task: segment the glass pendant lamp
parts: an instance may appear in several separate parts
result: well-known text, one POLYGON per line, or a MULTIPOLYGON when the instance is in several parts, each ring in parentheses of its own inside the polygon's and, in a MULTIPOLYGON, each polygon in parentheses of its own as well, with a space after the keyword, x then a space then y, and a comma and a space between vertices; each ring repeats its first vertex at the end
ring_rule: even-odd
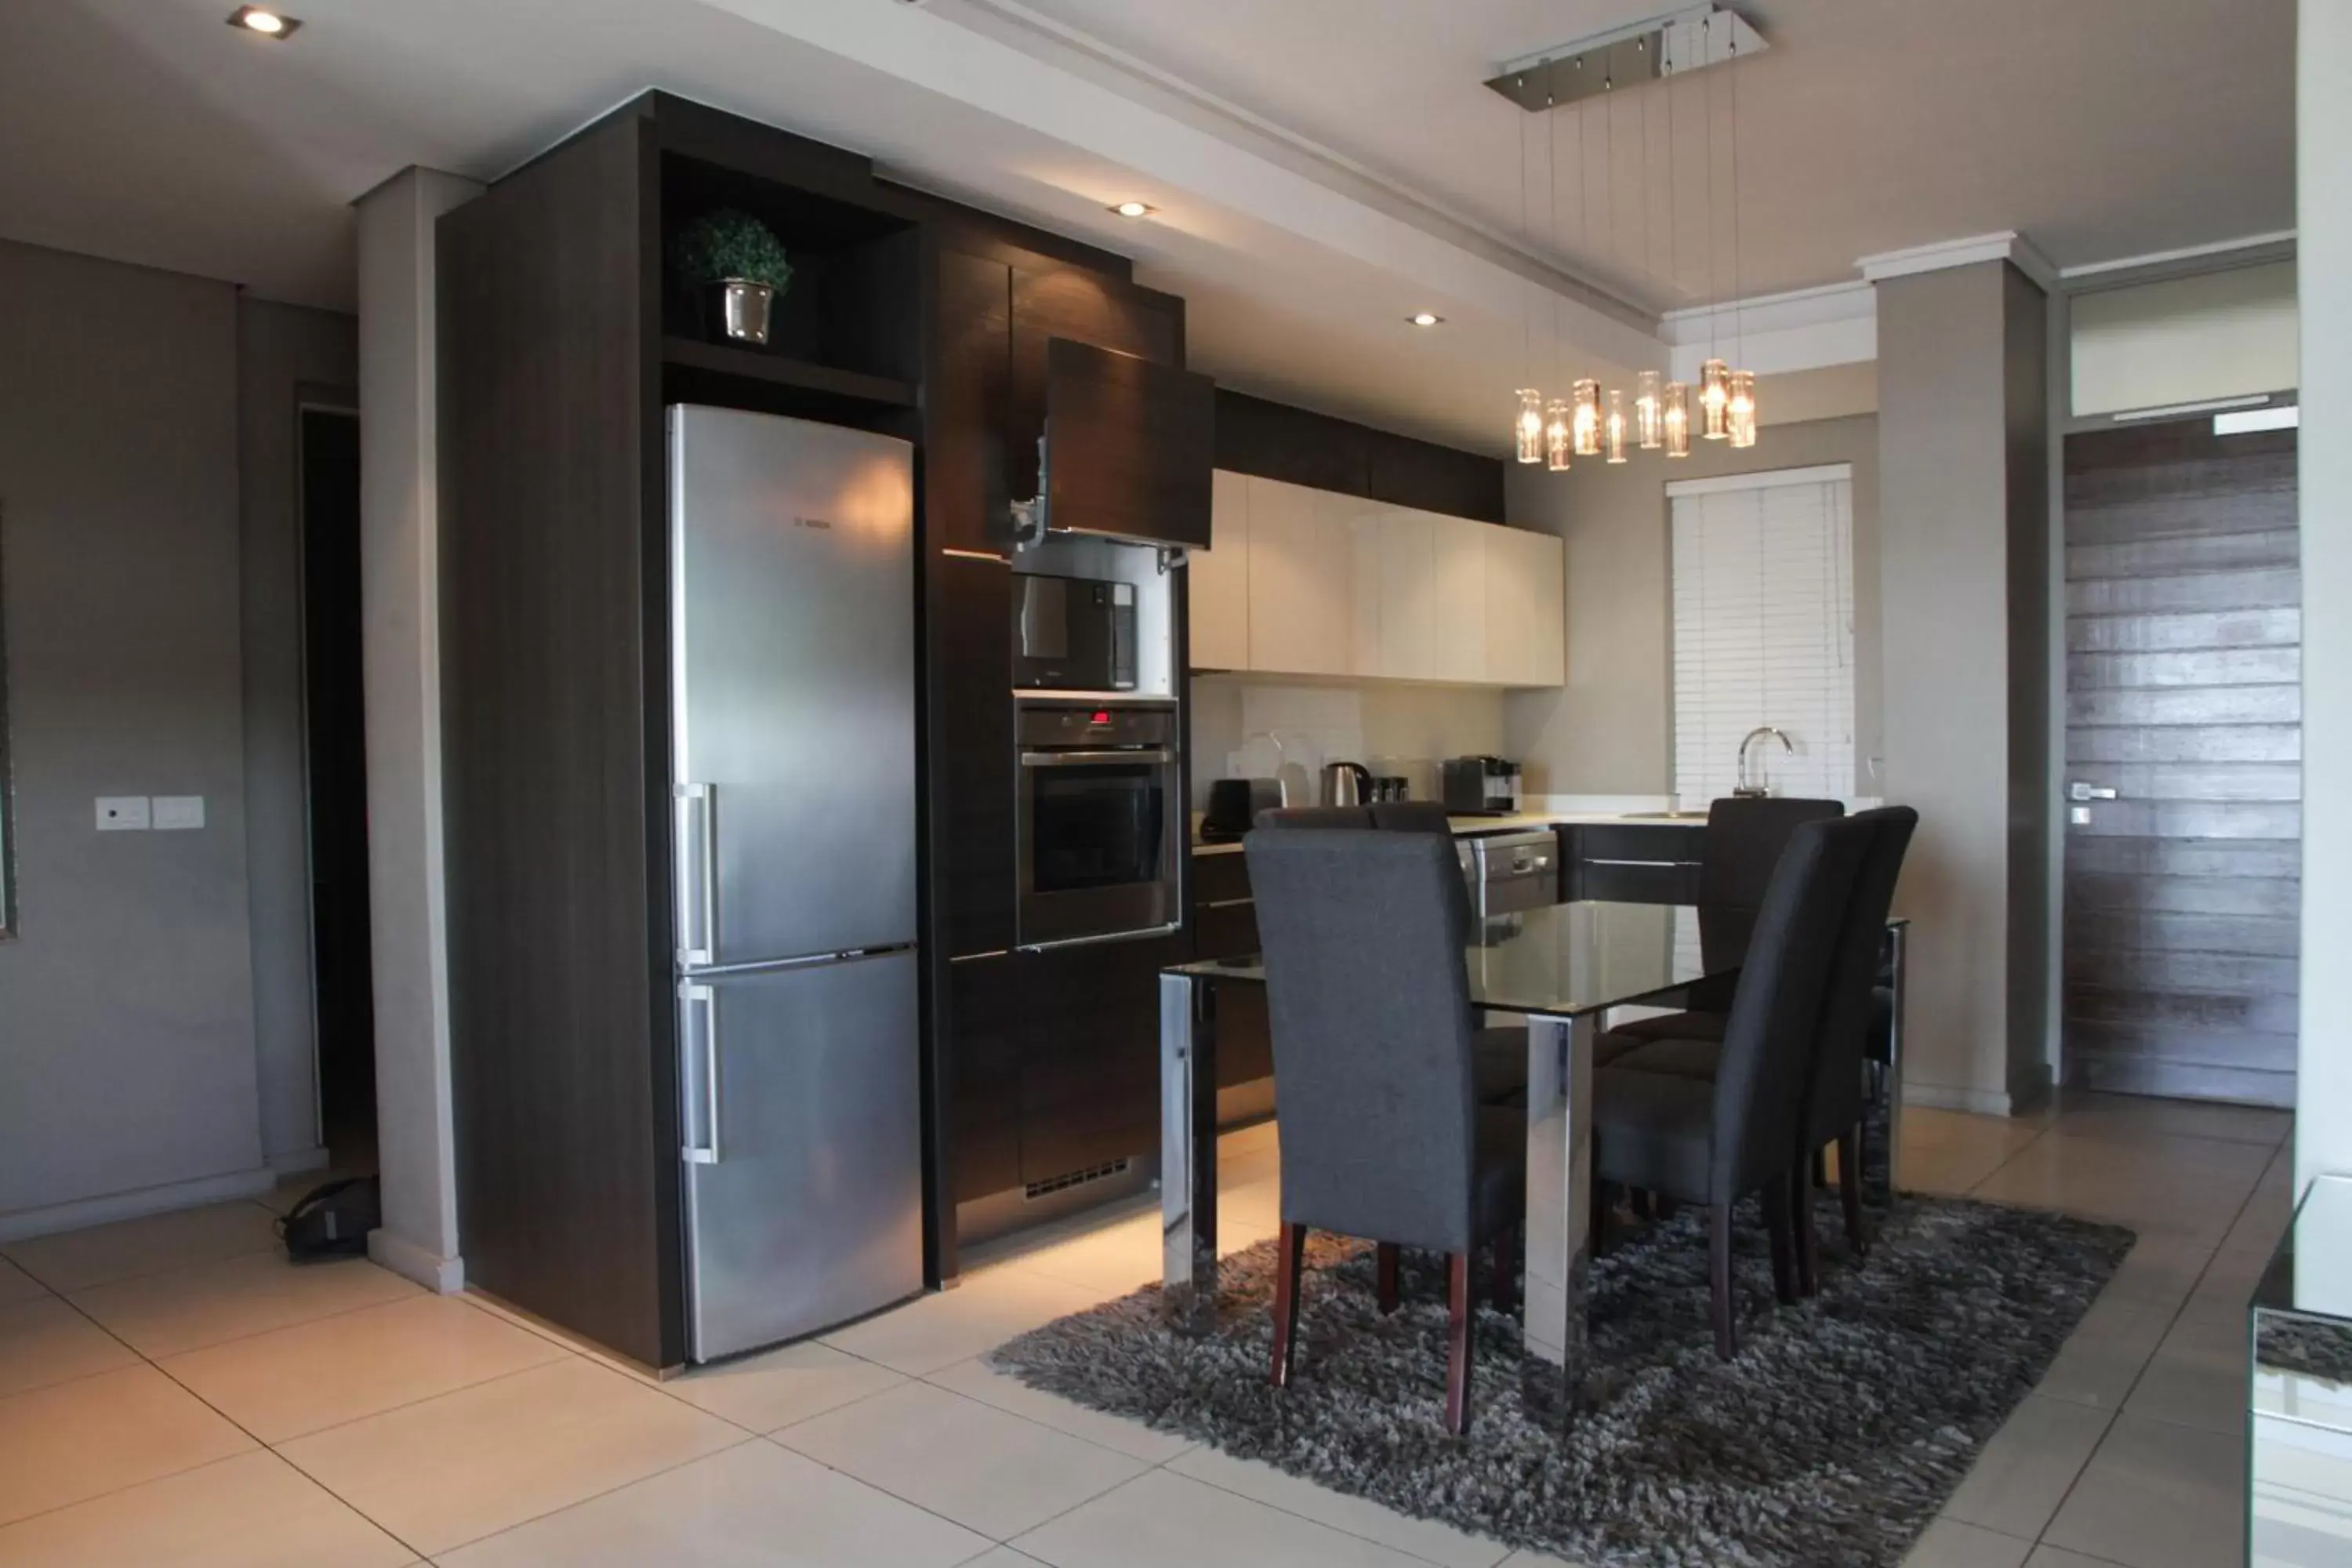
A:
POLYGON ((1600 456, 1601 449, 1599 389, 1598 380, 1588 378, 1574 382, 1572 423, 1573 450, 1577 456, 1600 456))
POLYGON ((1627 459, 1628 420, 1622 389, 1612 388, 1607 395, 1607 410, 1604 422, 1604 441, 1607 463, 1614 465, 1626 463, 1627 459))
POLYGON ((1521 388, 1517 394, 1519 404, 1516 425, 1517 459, 1522 463, 1533 464, 1543 461, 1543 410, 1540 392, 1533 388, 1521 388))
POLYGON ((1572 429, 1570 407, 1565 401, 1555 398, 1549 404, 1545 429, 1545 444, 1548 467, 1552 471, 1564 471, 1570 468, 1572 429))
POLYGON ((1690 431, 1687 384, 1678 382, 1669 382, 1664 390, 1662 418, 1664 451, 1668 458, 1687 458, 1690 453, 1690 431))
POLYGON ((1654 370, 1639 373, 1633 407, 1637 444, 1643 450, 1657 450, 1663 444, 1663 411, 1660 374, 1654 370))
POLYGON ((1745 370, 1736 370, 1729 374, 1727 415, 1729 444, 1734 447, 1751 447, 1757 440, 1756 408, 1753 374, 1745 370))
POLYGON ((1728 437, 1729 369, 1720 358, 1711 358, 1703 363, 1699 388, 1700 435, 1710 441, 1728 437))

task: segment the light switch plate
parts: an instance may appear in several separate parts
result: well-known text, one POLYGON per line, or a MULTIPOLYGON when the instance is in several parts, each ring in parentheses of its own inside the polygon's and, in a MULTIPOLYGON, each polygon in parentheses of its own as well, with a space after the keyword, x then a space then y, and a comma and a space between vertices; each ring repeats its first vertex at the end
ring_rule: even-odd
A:
POLYGON ((143 796, 96 797, 96 826, 99 831, 148 830, 151 826, 150 798, 143 796))
POLYGON ((155 830, 201 830, 205 825, 205 798, 201 796, 157 796, 152 798, 152 826, 155 830))

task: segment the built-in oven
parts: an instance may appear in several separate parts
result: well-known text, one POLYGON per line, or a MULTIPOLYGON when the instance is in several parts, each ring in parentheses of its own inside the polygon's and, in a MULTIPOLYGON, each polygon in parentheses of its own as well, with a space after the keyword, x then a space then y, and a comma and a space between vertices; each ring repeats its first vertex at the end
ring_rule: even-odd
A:
POLYGON ((1014 573, 1012 577, 1011 616, 1013 644, 1013 685, 1018 689, 1097 691, 1132 691, 1138 684, 1137 589, 1133 583, 1032 573, 1014 573))
POLYGON ((1173 931, 1181 924, 1181 870, 1188 849, 1181 816, 1181 750, 1176 707, 1167 702, 1070 703, 1024 699, 1018 702, 1017 937, 1024 948, 1173 931))

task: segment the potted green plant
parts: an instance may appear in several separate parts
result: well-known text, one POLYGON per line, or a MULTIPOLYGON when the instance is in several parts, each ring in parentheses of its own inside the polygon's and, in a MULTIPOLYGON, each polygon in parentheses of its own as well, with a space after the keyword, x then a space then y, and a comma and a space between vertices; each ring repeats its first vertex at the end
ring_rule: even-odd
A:
POLYGON ((680 274, 707 292, 726 339, 761 345, 768 342, 772 300, 788 287, 793 272, 783 246, 764 224, 744 212, 719 208, 700 216, 683 230, 677 240, 676 261, 680 274))

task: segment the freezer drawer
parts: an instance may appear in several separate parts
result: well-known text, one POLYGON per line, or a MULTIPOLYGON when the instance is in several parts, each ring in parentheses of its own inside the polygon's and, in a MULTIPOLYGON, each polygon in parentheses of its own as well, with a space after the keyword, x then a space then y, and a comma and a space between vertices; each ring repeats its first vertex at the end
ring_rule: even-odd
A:
POLYGON ((679 987, 689 1356, 697 1363, 814 1332, 917 1293, 922 1287, 917 952, 908 950, 859 959, 689 977, 679 987))

